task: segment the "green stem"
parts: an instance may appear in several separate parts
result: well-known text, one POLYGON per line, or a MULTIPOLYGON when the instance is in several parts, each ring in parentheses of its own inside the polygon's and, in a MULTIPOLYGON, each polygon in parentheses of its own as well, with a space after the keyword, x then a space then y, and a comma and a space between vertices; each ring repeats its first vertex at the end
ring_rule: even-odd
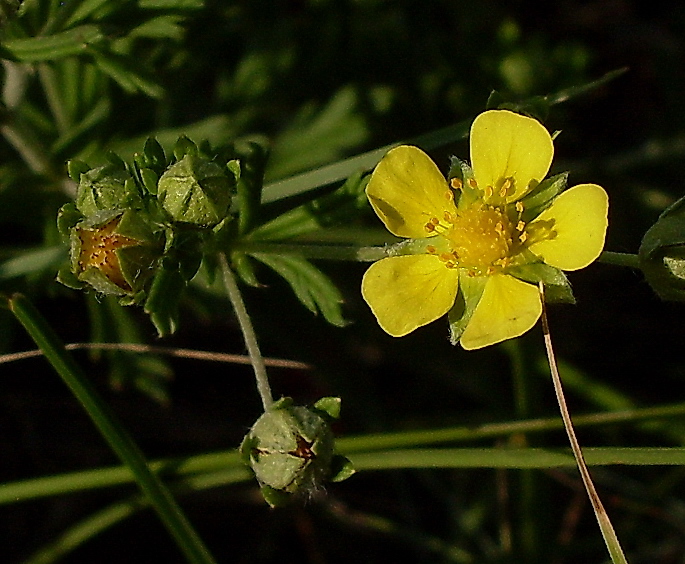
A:
MULTIPOLYGON (((386 450, 400 452, 402 448, 454 442, 460 442, 505 436, 517 433, 538 433, 563 428, 563 422, 558 417, 543 419, 487 424, 476 427, 465 426, 450 428, 345 437, 336 440, 337 449, 346 455, 354 455, 355 462, 359 456, 372 458, 378 452, 386 450)), ((0 485, 0 505, 72 492, 108 487, 130 483, 133 477, 129 467, 122 466, 88 470, 59 475, 29 479, 0 485)), ((182 459, 164 459, 150 462, 149 466, 154 472, 170 477, 186 476, 223 471, 232 475, 224 483, 234 483, 253 478, 242 462, 238 452, 232 450, 194 456, 182 459)), ((587 459, 595 464, 685 465, 685 449, 659 449, 612 448, 608 449, 586 449, 587 459), (597 453, 603 453, 601 459, 597 453)), ((601 425, 678 417, 685 415, 685 403, 615 412, 606 412, 577 416, 574 422, 576 427, 601 425)), ((496 457, 497 449, 485 449, 496 457)), ((421 452, 444 452, 424 448, 421 452)), ((461 452, 475 449, 455 449, 461 452)), ((517 449, 518 453, 526 449, 517 449)))
POLYGON ((283 255, 296 255, 311 259, 338 260, 365 262, 371 262, 379 260, 387 256, 387 246, 370 246, 362 247, 352 244, 322 244, 300 243, 287 243, 264 241, 242 240, 232 246, 232 250, 243 252, 248 254, 257 253, 263 253, 283 255))
POLYGON ((235 277, 228 264, 226 257, 222 252, 219 256, 225 288, 233 307, 241 329, 253 368, 256 380, 258 392, 261 398, 264 410, 268 410, 274 402, 268 378, 265 364, 259 348, 258 340, 235 277))
POLYGON ((41 315, 24 296, 16 294, 9 301, 9 308, 44 353, 47 359, 86 411, 103 436, 122 461, 130 470, 138 484, 189 561, 194 564, 214 564, 214 560, 169 491, 156 474, 152 472, 141 451, 92 386, 89 380, 66 350, 53 330, 41 315))
POLYGON ((603 251, 598 259, 598 262, 620 266, 624 266, 632 268, 639 269, 639 259, 638 254, 603 251))

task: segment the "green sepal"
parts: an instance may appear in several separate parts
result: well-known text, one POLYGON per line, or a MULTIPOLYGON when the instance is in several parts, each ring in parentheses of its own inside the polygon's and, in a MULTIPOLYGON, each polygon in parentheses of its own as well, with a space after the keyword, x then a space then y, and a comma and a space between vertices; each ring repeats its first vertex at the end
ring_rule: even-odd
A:
POLYGON ((662 299, 673 301, 685 301, 685 198, 681 198, 662 213, 656 222, 644 235, 638 253, 639 265, 647 281, 654 292, 662 299))
POLYGON ((551 303, 566 303, 575 304, 576 302, 571 286, 565 273, 558 269, 542 262, 532 262, 524 265, 509 268, 506 273, 523 281, 536 285, 540 282, 543 282, 544 288, 545 301, 551 303))
POLYGON ((260 485, 260 492, 265 500, 271 508, 284 507, 288 505, 292 502, 292 494, 278 490, 266 485, 260 485))
POLYGON ((450 161, 450 169, 448 175, 448 182, 455 178, 459 180, 461 184, 459 190, 455 191, 455 203, 459 209, 463 209, 467 208, 473 203, 482 199, 482 194, 480 190, 477 186, 473 171, 470 165, 464 161, 452 155, 450 161))
POLYGON ((146 140, 142 154, 141 165, 142 167, 154 170, 157 174, 161 174, 166 168, 168 164, 167 158, 163 148, 155 138, 151 137, 146 140))
POLYGON ((174 156, 176 161, 180 161, 184 159, 188 155, 194 156, 198 156, 198 148, 196 144, 186 136, 180 136, 177 140, 174 146, 173 151, 174 156))
POLYGON ((454 305, 448 313, 450 336, 450 341, 452 345, 456 345, 464 332, 481 298, 487 281, 487 277, 477 277, 469 276, 467 272, 461 271, 459 277, 459 290, 454 305))
POLYGON ((335 326, 342 327, 348 324, 342 313, 342 296, 339 290, 332 280, 307 260, 298 256, 261 253, 251 253, 253 257, 271 268, 286 280, 301 303, 314 314, 321 313, 328 322, 335 326))
POLYGON ((325 415, 332 420, 336 420, 339 419, 341 410, 341 398, 337 397, 323 397, 313 404, 313 408, 325 415))
POLYGON ((331 474, 329 481, 336 483, 341 482, 351 477, 356 471, 351 461, 343 455, 335 454, 331 462, 331 474))
MULTIPOLYGON (((237 199, 239 212, 238 219, 238 232, 243 235, 252 229, 258 220, 261 208, 261 197, 263 185, 264 172, 266 165, 268 154, 265 148, 256 143, 250 143, 248 150, 243 152, 241 156, 239 175, 235 177, 237 181, 237 199)), ((235 165, 227 170, 235 169, 235 165)))
POLYGON ((231 255, 231 263, 234 270, 243 282, 253 287, 263 287, 263 285, 258 281, 253 264, 253 262, 249 256, 241 252, 233 252, 231 255))
POLYGON ((81 174, 85 173, 90 170, 91 167, 86 163, 76 159, 67 161, 67 170, 69 177, 73 180, 78 183, 80 179, 81 174))
POLYGON ((76 290, 81 290, 86 287, 86 283, 79 280, 76 275, 72 271, 70 264, 63 264, 58 270, 56 280, 63 285, 69 288, 76 290))
POLYGON ((143 185, 149 194, 153 195, 157 195, 159 177, 155 171, 149 168, 140 168, 139 170, 140 180, 143 185))
POLYGON ((552 204, 553 200, 562 192, 566 189, 567 184, 568 172, 564 172, 545 179, 523 197, 521 200, 524 206, 520 219, 526 223, 533 220, 552 204))
POLYGON ((179 301, 186 286, 186 282, 175 267, 177 263, 168 259, 163 261, 161 267, 153 278, 144 306, 144 311, 148 314, 160 337, 166 336, 175 333, 179 323, 179 301))
POLYGON ((57 224, 58 230, 65 242, 69 242, 70 238, 71 230, 77 223, 83 219, 83 216, 74 203, 70 202, 65 204, 59 209, 57 217, 57 224))

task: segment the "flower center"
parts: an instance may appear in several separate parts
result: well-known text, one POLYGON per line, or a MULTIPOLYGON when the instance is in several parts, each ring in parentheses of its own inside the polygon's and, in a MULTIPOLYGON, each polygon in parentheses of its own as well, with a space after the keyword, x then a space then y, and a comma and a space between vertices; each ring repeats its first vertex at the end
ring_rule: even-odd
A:
MULTIPOLYGON (((522 221, 511 220, 502 207, 478 203, 466 209, 454 212, 445 211, 443 219, 434 218, 425 226, 428 233, 437 232, 443 240, 439 250, 436 246, 428 246, 428 252, 439 257, 448 268, 464 268, 473 276, 490 275, 511 265, 513 258, 520 252, 527 237, 525 230, 526 224, 522 221)), ((522 204, 518 201, 515 208, 519 215, 523 209, 522 204)))

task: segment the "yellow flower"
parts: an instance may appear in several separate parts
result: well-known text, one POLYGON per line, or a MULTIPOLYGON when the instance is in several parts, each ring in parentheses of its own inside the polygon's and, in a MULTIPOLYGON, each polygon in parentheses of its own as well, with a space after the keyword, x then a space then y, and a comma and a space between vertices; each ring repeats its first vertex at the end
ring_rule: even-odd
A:
POLYGON ((362 293, 382 328, 392 336, 400 337, 449 313, 451 340, 467 349, 477 349, 521 335, 534 326, 541 314, 541 302, 537 286, 539 281, 562 298, 573 299, 563 271, 584 268, 598 257, 603 248, 607 225, 608 197, 598 184, 582 184, 565 190, 566 174, 546 179, 553 157, 552 136, 537 120, 507 111, 495 110, 481 113, 472 124, 470 136, 471 166, 454 158, 448 182, 433 161, 416 146, 399 146, 388 152, 375 169, 365 191, 374 210, 392 234, 408 240, 389 248, 389 256, 371 265, 362 279, 362 293))

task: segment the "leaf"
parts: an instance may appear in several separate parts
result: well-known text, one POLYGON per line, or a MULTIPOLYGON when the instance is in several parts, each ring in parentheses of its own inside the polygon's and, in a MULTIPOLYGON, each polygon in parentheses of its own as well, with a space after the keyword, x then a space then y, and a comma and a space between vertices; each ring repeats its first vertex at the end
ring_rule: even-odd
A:
POLYGON ((3 45, 5 51, 17 61, 26 62, 34 62, 55 60, 84 53, 89 45, 104 40, 104 36, 97 25, 83 25, 67 31, 47 36, 6 40, 3 45))
POLYGON ((93 56, 100 69, 112 78, 126 91, 132 93, 139 91, 153 98, 161 98, 164 93, 163 88, 148 75, 149 74, 137 65, 134 60, 129 57, 111 52, 103 49, 97 49, 92 47, 88 50, 93 56))
POLYGON ((55 267, 67 258, 67 250, 65 246, 61 245, 47 248, 43 247, 27 250, 17 256, 0 263, 0 279, 6 279, 43 271, 55 267))
POLYGON ((260 253, 253 253, 253 257, 271 268, 287 281, 302 304, 313 313, 321 312, 325 319, 333 325, 341 327, 347 324, 341 312, 342 297, 337 287, 327 276, 305 259, 300 257, 260 253))

